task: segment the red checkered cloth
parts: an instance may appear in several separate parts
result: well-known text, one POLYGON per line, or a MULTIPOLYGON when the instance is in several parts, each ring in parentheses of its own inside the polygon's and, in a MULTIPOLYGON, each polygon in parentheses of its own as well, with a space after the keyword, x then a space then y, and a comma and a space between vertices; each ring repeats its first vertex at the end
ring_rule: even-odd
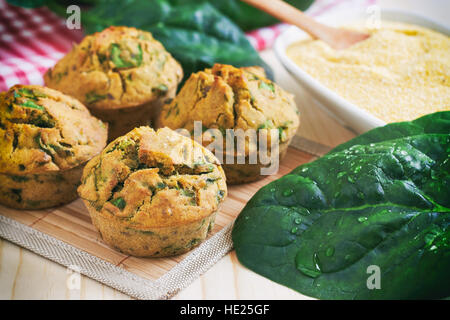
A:
POLYGON ((43 75, 48 68, 52 66, 72 48, 73 43, 81 41, 83 35, 80 30, 71 30, 67 29, 62 19, 46 8, 35 9, 31 10, 8 5, 4 0, 0 0, 0 91, 5 91, 14 84, 43 84, 43 75))
MULTIPOLYGON (((73 44, 81 41, 83 34, 81 30, 69 30, 65 25, 65 21, 46 8, 30 9, 21 8, 10 5, 4 0, 0 0, 0 92, 5 91, 14 84, 43 84, 43 75, 48 68, 52 66, 71 49, 73 44)), ((335 9, 347 9, 362 8, 374 3, 376 0, 316 0, 307 12, 313 17, 335 9)), ((286 24, 277 24, 277 25, 260 29, 247 33, 248 39, 257 50, 262 50, 271 47, 276 38, 287 26, 286 24)))

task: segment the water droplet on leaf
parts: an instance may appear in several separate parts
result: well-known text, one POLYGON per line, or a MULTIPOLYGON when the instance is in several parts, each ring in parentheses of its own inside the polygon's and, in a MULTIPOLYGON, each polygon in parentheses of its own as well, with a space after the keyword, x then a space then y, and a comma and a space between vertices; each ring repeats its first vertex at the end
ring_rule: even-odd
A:
POLYGON ((361 223, 366 221, 369 219, 367 217, 363 216, 359 217, 358 218, 358 222, 362 222, 361 223))
POLYGON ((307 216, 311 214, 309 210, 305 208, 297 208, 296 211, 303 216, 307 216))
POLYGON ((320 263, 317 253, 314 253, 311 262, 311 255, 302 254, 302 252, 298 252, 298 253, 295 259, 296 267, 300 272, 309 277, 314 278, 315 278, 322 274, 320 263))
POLYGON ((325 253, 326 256, 329 257, 333 256, 333 255, 335 251, 334 247, 330 247, 332 246, 328 247, 325 253))

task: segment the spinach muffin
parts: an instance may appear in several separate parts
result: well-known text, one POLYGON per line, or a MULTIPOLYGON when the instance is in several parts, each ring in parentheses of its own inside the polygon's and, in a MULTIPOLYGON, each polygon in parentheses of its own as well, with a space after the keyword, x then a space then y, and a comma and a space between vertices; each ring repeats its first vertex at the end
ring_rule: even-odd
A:
MULTIPOLYGON (((219 149, 223 156, 223 165, 227 178, 227 182, 232 184, 250 182, 262 178, 261 169, 270 165, 261 161, 260 145, 263 140, 267 146, 268 156, 274 156, 274 151, 280 159, 286 154, 287 148, 299 125, 299 118, 297 108, 292 95, 282 89, 276 84, 265 77, 263 69, 258 67, 235 68, 229 65, 216 64, 212 68, 192 74, 186 82, 174 100, 164 106, 156 123, 158 127, 184 128, 193 134, 194 130, 194 121, 201 121, 202 132, 213 129, 219 130, 222 135, 222 146, 215 145, 215 152, 219 149), (236 134, 239 128, 246 132, 254 132, 257 139, 246 138, 244 147, 238 148, 238 142, 227 146, 228 142, 235 139, 226 139, 228 132, 236 134), (245 158, 245 163, 239 163, 237 156, 245 158), (278 139, 278 144, 273 137, 274 132, 278 139), (226 161, 228 156, 234 161, 226 161)), ((207 132, 202 134, 203 145, 209 145, 218 138, 211 133, 207 132)))
POLYGON ((81 184, 78 191, 90 213, 93 223, 106 243, 117 250, 135 256, 150 257, 175 255, 188 251, 204 240, 213 226, 217 210, 226 197, 227 191, 225 175, 218 161, 211 152, 192 140, 168 128, 163 128, 155 132, 151 127, 139 127, 110 143, 101 154, 92 159, 85 167, 81 184))
POLYGON ((107 126, 89 113, 88 109, 77 100, 55 90, 35 85, 17 85, 0 94, 0 203, 14 208, 25 209, 40 209, 60 205, 71 201, 77 198, 77 189, 81 177, 83 165, 105 147, 107 138, 107 126))
POLYGON ((113 26, 94 34, 87 36, 53 67, 48 70, 44 76, 45 84, 49 87, 57 89, 78 99, 88 107, 93 115, 109 123, 109 139, 111 140, 126 133, 136 127, 148 124, 158 112, 165 100, 174 97, 177 87, 183 76, 181 65, 165 50, 162 44, 154 39, 151 33, 128 27, 117 27, 113 26))

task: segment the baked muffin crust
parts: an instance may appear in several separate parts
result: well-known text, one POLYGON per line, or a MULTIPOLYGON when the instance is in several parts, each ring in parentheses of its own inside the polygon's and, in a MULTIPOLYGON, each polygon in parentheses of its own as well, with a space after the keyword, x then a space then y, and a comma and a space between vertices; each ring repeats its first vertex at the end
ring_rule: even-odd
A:
POLYGON ((53 67, 48 70, 44 76, 46 85, 73 96, 90 108, 111 109, 133 107, 156 100, 178 85, 183 76, 182 70, 179 64, 150 33, 130 27, 118 27, 112 26, 102 31, 87 36, 53 67))
POLYGON ((102 150, 106 143, 107 137, 107 126, 99 120, 91 116, 87 108, 77 100, 55 90, 35 85, 16 85, 0 95, 0 163, 0 202, 10 206, 35 209, 55 205, 73 200, 76 196, 76 188, 79 183, 82 165, 102 150), (62 191, 55 194, 51 194, 56 190, 62 191))
POLYGON ((175 96, 177 87, 183 76, 182 68, 179 64, 150 33, 130 27, 118 27, 112 26, 102 31, 87 36, 53 67, 48 70, 44 76, 46 85, 61 91, 78 99, 88 107, 93 115, 109 123, 109 139, 113 141, 117 137, 125 134, 134 128, 144 125, 149 125, 156 117, 165 101, 175 96))
MULTIPOLYGON (((194 121, 202 121, 203 131, 207 129, 219 129, 225 137, 226 129, 254 130, 258 132, 262 129, 277 129, 279 133, 279 148, 280 156, 284 154, 291 139, 294 135, 299 125, 299 118, 297 108, 292 95, 282 89, 278 85, 266 78, 263 69, 256 67, 238 68, 228 65, 215 64, 212 68, 192 74, 186 82, 174 100, 164 106, 157 121, 157 127, 167 126, 173 129, 184 128, 193 133, 194 128, 194 121)), ((223 164, 228 183, 239 183, 252 181, 260 178, 261 164, 238 164, 223 164)), ((248 155, 253 152, 257 152, 258 144, 246 141, 245 150, 241 151, 248 155)), ((267 136, 268 145, 271 145, 270 136, 267 136)), ((225 145, 222 150, 227 150, 225 145)))
POLYGON ((137 256, 166 256, 185 252, 203 240, 213 225, 215 215, 227 192, 225 177, 222 168, 213 154, 192 140, 166 128, 155 131, 148 127, 139 127, 110 143, 101 154, 90 161, 85 167, 81 184, 78 190, 90 213, 94 224, 100 232, 106 243, 125 253, 137 256))

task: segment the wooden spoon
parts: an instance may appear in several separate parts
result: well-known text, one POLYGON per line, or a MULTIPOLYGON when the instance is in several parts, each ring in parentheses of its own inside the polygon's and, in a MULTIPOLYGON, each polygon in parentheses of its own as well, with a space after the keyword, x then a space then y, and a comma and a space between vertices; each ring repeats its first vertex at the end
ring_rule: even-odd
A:
POLYGON ((349 47, 358 42, 365 40, 370 36, 369 34, 330 27, 316 21, 291 5, 281 0, 241 0, 263 11, 284 22, 297 26, 312 36, 313 38, 322 40, 333 48, 338 49, 344 49, 349 47))

